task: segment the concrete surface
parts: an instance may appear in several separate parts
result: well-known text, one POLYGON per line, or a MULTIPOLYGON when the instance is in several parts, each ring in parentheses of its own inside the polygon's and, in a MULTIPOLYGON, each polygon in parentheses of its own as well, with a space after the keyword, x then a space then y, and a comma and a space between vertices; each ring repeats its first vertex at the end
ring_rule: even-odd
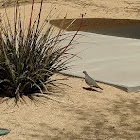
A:
MULTIPOLYGON (((140 41, 139 39, 119 37, 93 33, 85 32, 80 31, 76 37, 75 40, 72 46, 70 46, 74 48, 69 51, 72 53, 77 54, 78 57, 75 57, 71 63, 70 61, 71 69, 67 70, 68 71, 63 71, 63 73, 72 75, 80 77, 84 77, 83 71, 86 70, 91 77, 98 81, 109 84, 124 87, 129 92, 135 92, 139 90, 140 90, 140 41)), ((64 43, 68 44, 68 43, 72 37, 71 35, 64 43)), ((76 32, 70 32, 68 34, 73 34, 76 32)))

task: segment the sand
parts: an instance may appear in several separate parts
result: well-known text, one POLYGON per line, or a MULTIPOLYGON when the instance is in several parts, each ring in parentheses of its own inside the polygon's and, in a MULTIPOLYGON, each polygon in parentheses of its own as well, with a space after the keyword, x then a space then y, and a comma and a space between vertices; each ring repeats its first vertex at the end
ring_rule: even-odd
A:
MULTIPOLYGON (((140 140, 140 93, 128 93, 119 88, 99 83, 98 84, 104 89, 101 93, 100 90, 94 91, 87 90, 82 87, 87 87, 84 79, 58 74, 51 78, 68 78, 62 81, 61 82, 70 86, 60 85, 61 89, 55 89, 55 94, 49 95, 57 100, 61 101, 61 103, 42 98, 35 98, 38 100, 36 102, 32 102, 27 98, 25 96, 26 104, 19 104, 19 106, 14 106, 12 99, 6 102, 0 104, 0 128, 6 128, 10 130, 9 134, 4 136, 0 136, 0 140, 68 140, 140 140)), ((93 18, 97 17, 104 18, 131 19, 140 19, 139 8, 139 2, 135 0, 106 0, 105 2, 101 0, 74 0, 67 0, 63 1, 54 1, 56 7, 56 11, 61 11, 58 17, 56 14, 53 18, 62 19, 67 11, 67 18, 80 18, 80 13, 86 13, 86 18, 93 18)), ((52 5, 46 2, 43 7, 44 8, 43 17, 46 16, 45 10, 47 11, 46 7, 50 7, 52 5)), ((12 7, 9 7, 9 13, 12 18, 12 12, 11 14, 12 7)), ((39 8, 39 4, 35 4, 35 8, 39 8)), ((31 7, 31 5, 27 5, 27 9, 31 7)), ((1 9, 1 13, 5 10, 1 9)), ((27 18, 28 21, 28 15, 27 18)))

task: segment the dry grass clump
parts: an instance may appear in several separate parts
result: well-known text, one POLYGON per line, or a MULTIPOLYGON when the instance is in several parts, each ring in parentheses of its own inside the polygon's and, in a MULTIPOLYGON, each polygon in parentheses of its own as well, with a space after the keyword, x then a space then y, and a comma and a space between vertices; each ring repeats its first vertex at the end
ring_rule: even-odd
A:
MULTIPOLYGON (((15 4, 14 21, 14 29, 13 31, 6 12, 6 21, 3 23, 1 20, 0 31, 0 95, 5 97, 6 96, 15 98, 15 102, 22 101, 24 95, 29 96, 27 97, 32 98, 32 95, 43 96, 47 96, 46 92, 48 91, 47 86, 50 84, 56 86, 53 82, 57 80, 51 80, 51 76, 63 70, 69 69, 66 65, 69 61, 74 55, 67 52, 74 38, 79 31, 80 27, 72 38, 68 45, 63 46, 61 42, 65 40, 65 37, 62 38, 63 34, 61 28, 55 35, 55 28, 49 24, 49 20, 45 20, 41 26, 40 24, 40 20, 42 8, 43 0, 41 0, 40 5, 40 9, 37 17, 35 21, 32 21, 33 10, 34 6, 34 0, 32 2, 32 6, 30 19, 28 28, 26 33, 23 27, 20 13, 19 8, 18 0, 17 0, 15 4), (42 34, 42 32, 46 26, 45 33, 42 34)), ((49 12, 48 19, 49 19, 50 14, 49 12)), ((63 22, 61 24, 63 27, 63 22)), ((81 22, 82 25, 82 19, 81 22)))

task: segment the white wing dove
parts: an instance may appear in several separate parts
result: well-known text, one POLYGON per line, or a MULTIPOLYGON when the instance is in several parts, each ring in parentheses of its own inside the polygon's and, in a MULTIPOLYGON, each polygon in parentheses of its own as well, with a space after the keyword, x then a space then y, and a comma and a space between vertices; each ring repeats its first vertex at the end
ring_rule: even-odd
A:
POLYGON ((85 81, 87 84, 88 85, 91 87, 97 88, 101 88, 99 89, 104 90, 99 86, 98 86, 95 80, 88 75, 86 71, 83 71, 83 72, 85 75, 85 81))

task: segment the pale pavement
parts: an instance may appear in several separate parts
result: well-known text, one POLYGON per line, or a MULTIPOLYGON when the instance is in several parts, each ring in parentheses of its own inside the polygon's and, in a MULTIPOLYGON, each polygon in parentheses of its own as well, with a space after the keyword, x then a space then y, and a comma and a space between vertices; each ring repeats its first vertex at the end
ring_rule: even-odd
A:
MULTIPOLYGON (((72 69, 62 72, 64 73, 80 77, 84 77, 83 71, 86 70, 92 78, 93 76, 95 80, 96 80, 101 82, 110 84, 125 87, 129 93, 135 91, 133 92, 140 90, 140 41, 139 39, 120 37, 105 35, 80 31, 78 36, 77 34, 74 42, 75 46, 71 51, 73 54, 78 53, 78 56, 82 58, 75 57, 73 62, 70 63, 70 65, 74 65, 72 69)), ((67 44, 71 38, 70 38, 64 41, 67 44)), ((76 32, 70 32, 67 34, 73 34, 76 32)))

